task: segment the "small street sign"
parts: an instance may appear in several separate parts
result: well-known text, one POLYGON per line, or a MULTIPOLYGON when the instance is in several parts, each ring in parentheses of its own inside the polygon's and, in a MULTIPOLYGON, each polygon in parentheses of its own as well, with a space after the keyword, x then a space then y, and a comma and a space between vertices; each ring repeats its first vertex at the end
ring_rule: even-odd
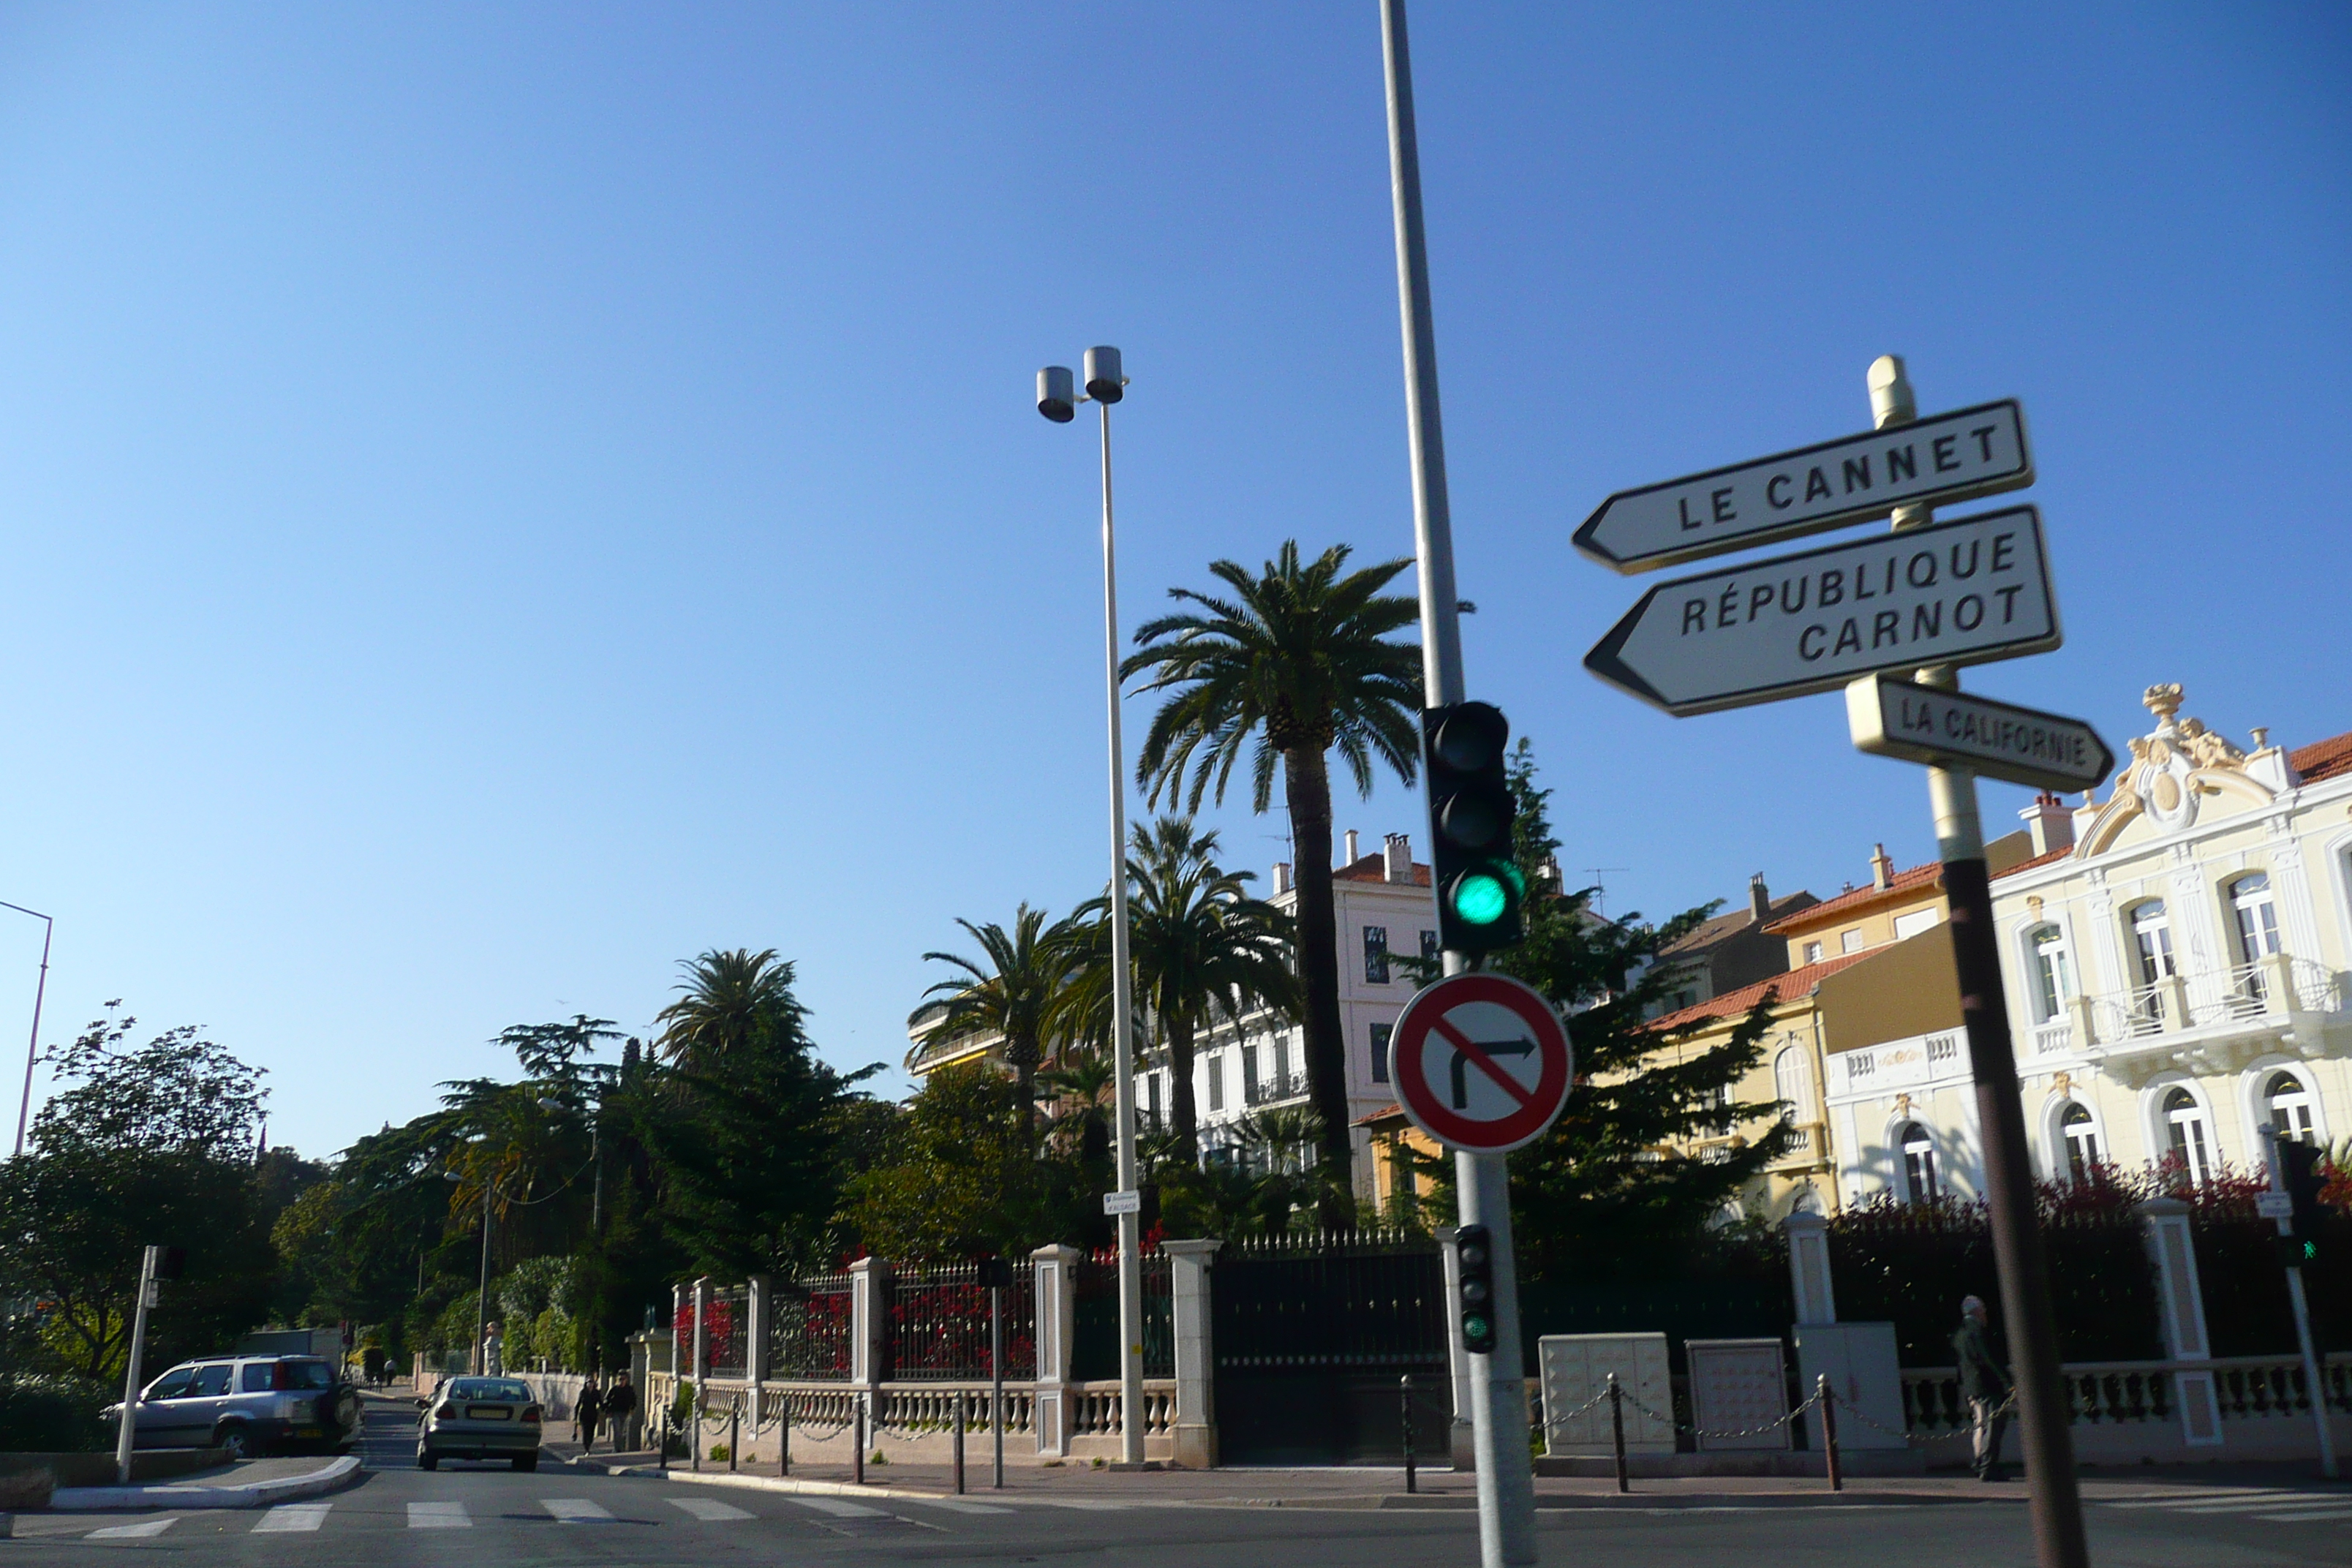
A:
POLYGON ((1140 1195, 1138 1190, 1107 1192, 1103 1196, 1103 1213, 1108 1216, 1117 1216, 1140 1213, 1140 1195))
POLYGON ((1578 550, 1622 573, 1633 573, 1854 523, 1886 518, 1899 505, 1949 503, 2024 487, 2032 481, 2033 471, 2021 405, 2014 399, 1990 403, 1612 495, 1576 532, 1573 542, 1578 550))
POLYGON ((1517 980, 1493 973, 1465 973, 1438 981, 1415 994, 1395 1025, 1391 1046, 1391 1076, 1408 1118, 1447 1146, 1475 1152, 1499 1153, 1532 1142, 1549 1126, 1564 1105, 1572 1082, 1572 1059, 1564 1027, 1543 995, 1517 980))
POLYGON ((2294 1202, 2292 1194, 2283 1192, 2264 1192, 2256 1195, 2256 1207, 2259 1217, 2276 1221, 2292 1219, 2294 1202))
POLYGON ((1744 706, 1830 689, 1877 670, 1985 662, 2056 648, 2063 641, 2037 509, 2027 505, 1664 583, 1651 589, 1585 658, 1585 667, 1599 678, 1678 717, 1744 706))
POLYGON ((2115 766, 2113 753, 2087 721, 2042 712, 1960 692, 1927 687, 1883 674, 1854 680, 1846 689, 1850 730, 1854 746, 1862 752, 1928 764, 1964 768, 1979 774, 2048 791, 2085 791, 2102 784, 2115 766))

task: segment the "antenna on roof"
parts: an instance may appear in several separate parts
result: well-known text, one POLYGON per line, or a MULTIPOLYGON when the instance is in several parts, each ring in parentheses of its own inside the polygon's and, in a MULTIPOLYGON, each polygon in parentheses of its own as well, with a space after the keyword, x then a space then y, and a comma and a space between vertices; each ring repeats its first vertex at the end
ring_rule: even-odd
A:
POLYGON ((1603 879, 1605 873, 1631 871, 1629 867, 1586 867, 1580 868, 1590 874, 1593 879, 1595 892, 1592 903, 1593 912, 1605 918, 1605 909, 1601 906, 1605 894, 1605 883, 1603 879))

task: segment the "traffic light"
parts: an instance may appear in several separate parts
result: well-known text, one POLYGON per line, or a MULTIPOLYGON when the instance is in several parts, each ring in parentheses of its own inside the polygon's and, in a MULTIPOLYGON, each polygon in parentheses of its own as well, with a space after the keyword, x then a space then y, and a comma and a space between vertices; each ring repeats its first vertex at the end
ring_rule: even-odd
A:
POLYGON ((2275 1145, 2281 1165, 2284 1189, 2292 1202, 2291 1224, 2294 1235, 2283 1240, 2282 1252, 2289 1267, 2300 1267, 2316 1260, 2324 1209, 2319 1197, 2326 1180, 2316 1169, 2320 1152, 2315 1146, 2281 1136, 2275 1145))
POLYGON ((1525 883, 1514 858, 1512 829, 1516 810, 1503 763, 1509 725, 1500 710, 1484 702, 1466 702, 1423 710, 1423 732, 1441 946, 1475 955, 1519 942, 1525 883))
POLYGON ((1489 1354, 1495 1348, 1493 1256, 1490 1234, 1485 1226, 1470 1225, 1458 1228, 1456 1246, 1462 1334, 1465 1350, 1472 1354, 1489 1354))

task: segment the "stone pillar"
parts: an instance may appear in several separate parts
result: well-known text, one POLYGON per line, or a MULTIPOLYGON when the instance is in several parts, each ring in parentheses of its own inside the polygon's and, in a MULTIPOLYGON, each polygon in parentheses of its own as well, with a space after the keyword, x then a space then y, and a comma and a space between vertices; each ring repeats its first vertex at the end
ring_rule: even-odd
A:
POLYGON ((754 1274, 747 1281, 747 1321, 738 1330, 750 1335, 744 1359, 749 1389, 747 1421, 755 1432, 763 1415, 763 1385, 768 1374, 769 1317, 772 1310, 772 1283, 767 1276, 754 1274))
POLYGON ((1466 1473, 1475 1469, 1474 1429, 1470 1412, 1478 1392, 1462 1334, 1460 1317, 1460 1276, 1455 1227, 1444 1226, 1435 1232, 1440 1242, 1444 1295, 1444 1306, 1449 1373, 1453 1394, 1450 1443, 1453 1468, 1466 1473))
POLYGON ((1213 1400, 1214 1366, 1212 1325, 1213 1258, 1223 1243, 1216 1239, 1163 1240, 1160 1248, 1171 1260, 1171 1305, 1177 1391, 1173 1434, 1175 1464, 1190 1468, 1214 1468, 1218 1462, 1213 1400))
POLYGON ((849 1270, 852 1279, 853 1339, 852 1384, 866 1408, 869 1443, 881 1411, 878 1394, 887 1353, 888 1266, 885 1260, 869 1256, 852 1262, 849 1270))
POLYGON ((1037 1248, 1032 1255, 1034 1288, 1036 1376, 1034 1422, 1039 1455, 1064 1458, 1070 1452, 1070 1438, 1064 1385, 1069 1381, 1075 1321, 1074 1268, 1084 1255, 1075 1247, 1057 1245, 1037 1248))
POLYGON ((1823 1325, 1835 1323, 1837 1317, 1826 1235, 1828 1221, 1819 1214, 1793 1213, 1782 1224, 1789 1246, 1796 1323, 1801 1325, 1823 1325))
MULTIPOLYGON (((2158 1275, 2162 1329, 2168 1358, 2177 1363, 2203 1363, 2211 1357, 2187 1203, 2174 1198, 2156 1198, 2137 1205, 2144 1224, 2144 1239, 2158 1275)), ((2212 1371, 2192 1366, 2175 1370, 2173 1376, 2184 1441, 2191 1447, 2220 1446, 2224 1443, 2212 1371)))
POLYGON ((699 1276, 693 1283, 693 1323, 688 1370, 694 1390, 688 1416, 689 1455, 698 1469, 702 1450, 709 1348, 707 1322, 710 1289, 710 1277, 699 1276))

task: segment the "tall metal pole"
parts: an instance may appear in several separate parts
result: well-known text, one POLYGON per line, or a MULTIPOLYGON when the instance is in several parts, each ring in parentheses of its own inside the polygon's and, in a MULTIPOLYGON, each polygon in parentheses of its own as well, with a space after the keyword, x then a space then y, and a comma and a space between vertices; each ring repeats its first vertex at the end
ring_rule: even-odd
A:
MULTIPOLYGON (((2322 1477, 2332 1480, 2339 1478, 2339 1467, 2334 1446, 2323 1368, 2312 1330, 2303 1268, 2292 1266, 2285 1268, 2293 1316, 2298 1337, 2299 1352, 2316 1427, 2322 1477)), ((2274 1129, 2264 1133, 2269 1149, 2269 1188, 2273 1193, 2285 1193, 2285 1163, 2280 1147, 2284 1136, 2274 1129)), ((2280 1235, 2292 1237, 2294 1228, 2290 1218, 2275 1221, 2280 1235)))
MULTIPOLYGON (((1403 0, 1381 0, 1395 227, 1426 703, 1434 706, 1462 701, 1465 694, 1419 170, 1403 0)), ((1455 1152, 1461 1223, 1488 1227, 1493 1249, 1495 1350, 1470 1359, 1476 1396, 1472 1411, 1482 1568, 1515 1568, 1538 1562, 1531 1466, 1506 1158, 1455 1152)), ((1468 955, 1448 950, 1442 960, 1447 975, 1466 971, 1468 955)))
POLYGON ((157 1289, 156 1273, 161 1247, 152 1244, 144 1248, 126 1372, 125 1387, 118 1426, 117 1449, 118 1486, 130 1486, 147 1319, 151 1298, 157 1289))
MULTIPOLYGON (((1117 609, 1109 402, 1099 401, 1102 477, 1102 521, 1110 796, 1113 994, 1115 1057, 1116 1177, 1121 1194, 1137 1191, 1136 1126, 1128 900, 1125 866, 1127 830, 1120 701, 1118 620, 1117 609)), ((1144 1462, 1142 1339, 1142 1287, 1139 1251, 1139 1213, 1129 1212, 1118 1215, 1122 1462, 1137 1466, 1144 1462)))
MULTIPOLYGON (((1967 770, 1930 767, 1928 777, 1963 1021, 1971 1056, 1973 1082, 1984 1146, 1988 1210, 2015 1380, 2018 1421, 2038 1563, 2043 1568, 2087 1568, 2087 1551, 2043 1247, 2034 1205, 2034 1188, 1996 938, 1974 774, 1967 770)), ((1916 400, 1900 357, 1886 354, 1872 363, 1867 377, 1876 428, 1910 424, 1916 416, 1916 400)), ((1915 506, 1895 509, 1892 528, 1899 532, 1928 523, 1932 509, 1915 506)), ((1958 690, 1958 675, 1948 666, 1916 671, 1917 684, 1958 690)))
POLYGON ((27 1053, 27 1062, 20 1101, 20 1116, 15 1142, 15 1153, 20 1157, 24 1151, 29 1115, 29 1100, 37 1055, 37 1038, 54 928, 53 917, 1 900, 0 906, 45 921, 44 944, 37 983, 37 994, 27 1053))
POLYGON ((487 1354, 487 1291, 491 1240, 491 1231, 495 1177, 486 1184, 483 1200, 483 1233, 478 1291, 478 1317, 473 1352, 468 1363, 476 1375, 488 1375, 487 1354))

